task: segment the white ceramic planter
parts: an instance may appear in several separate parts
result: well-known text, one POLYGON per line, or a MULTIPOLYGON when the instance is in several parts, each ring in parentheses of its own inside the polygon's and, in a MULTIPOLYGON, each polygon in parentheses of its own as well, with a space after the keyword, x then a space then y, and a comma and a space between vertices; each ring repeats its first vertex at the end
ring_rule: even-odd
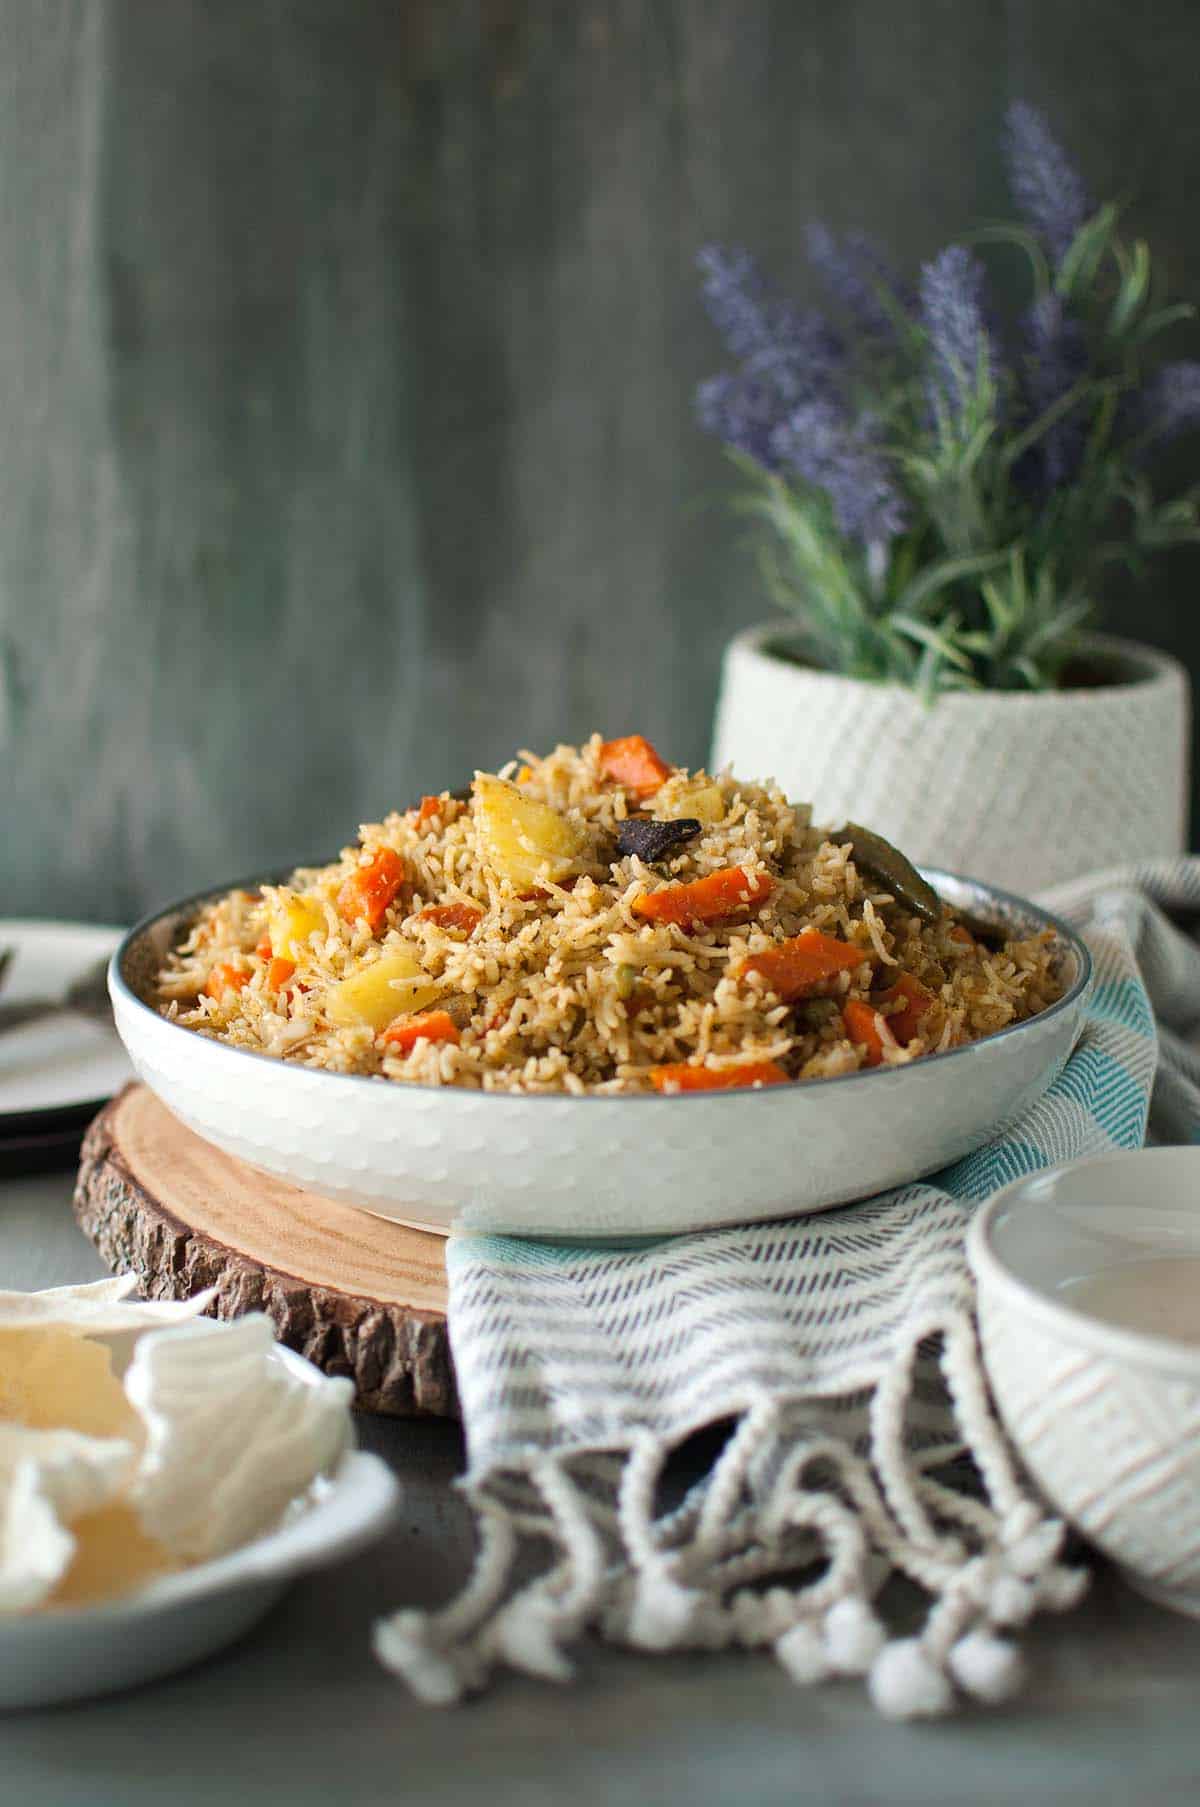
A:
POLYGON ((1027 895, 1103 867, 1180 852, 1185 846, 1189 774, 1190 690, 1186 670, 1167 654, 1108 636, 1090 636, 1085 650, 1122 668, 1122 682, 1050 693, 951 693, 928 706, 904 687, 843 678, 775 657, 770 647, 787 644, 787 624, 768 624, 741 634, 726 650, 711 762, 755 778, 773 776, 792 797, 812 802, 818 823, 856 820, 884 834, 917 862, 964 873, 1027 895))

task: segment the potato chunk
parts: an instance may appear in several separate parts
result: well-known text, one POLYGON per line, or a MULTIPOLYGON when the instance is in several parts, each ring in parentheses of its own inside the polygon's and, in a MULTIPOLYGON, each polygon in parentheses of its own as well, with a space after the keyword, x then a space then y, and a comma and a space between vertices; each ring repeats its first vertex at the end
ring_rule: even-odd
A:
POLYGON ((400 1015, 421 1011, 444 992, 445 986, 430 979, 413 953, 404 948, 384 953, 380 959, 345 978, 329 988, 325 998, 325 1011, 330 1021, 338 1027, 368 1026, 379 1032, 400 1015))
POLYGON ((278 907, 270 913, 268 931, 272 953, 275 958, 298 963, 307 952, 309 937, 315 932, 327 932, 326 915, 317 900, 294 894, 281 899, 278 907))
POLYGON ((695 818, 707 826, 721 821, 726 814, 724 797, 719 785, 709 783, 675 791, 668 804, 660 799, 655 808, 655 815, 668 820, 695 818))
POLYGON ((529 886, 542 877, 555 882, 563 878, 584 847, 584 839, 577 827, 552 807, 522 794, 516 786, 489 775, 477 774, 474 787, 475 811, 481 856, 494 873, 519 887, 529 886))

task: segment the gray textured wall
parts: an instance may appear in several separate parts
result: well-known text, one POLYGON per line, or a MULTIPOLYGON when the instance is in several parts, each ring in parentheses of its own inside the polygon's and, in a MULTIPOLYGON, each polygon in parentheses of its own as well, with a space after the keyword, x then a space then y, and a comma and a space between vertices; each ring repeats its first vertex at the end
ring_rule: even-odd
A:
MULTIPOLYGON (((1200 112, 1194 100, 1200 16, 1191 0, 1133 10, 1122 0, 843 0, 586 0, 377 0, 0 0, 0 622, 4 861, 0 909, 116 918, 212 879, 337 846, 361 819, 513 751, 589 730, 643 728, 680 758, 703 756, 722 640, 764 611, 736 526, 712 503, 725 467, 690 422, 690 389, 718 355, 696 303, 691 259, 707 237, 744 238, 801 285, 798 227, 813 214, 874 229, 912 260, 1004 202, 995 138, 1006 99, 1022 93, 1046 106, 1100 193, 1132 192, 1132 219, 1167 259, 1176 287, 1200 296, 1200 112)), ((1193 559, 1185 556, 1117 622, 1197 658, 1193 559)))

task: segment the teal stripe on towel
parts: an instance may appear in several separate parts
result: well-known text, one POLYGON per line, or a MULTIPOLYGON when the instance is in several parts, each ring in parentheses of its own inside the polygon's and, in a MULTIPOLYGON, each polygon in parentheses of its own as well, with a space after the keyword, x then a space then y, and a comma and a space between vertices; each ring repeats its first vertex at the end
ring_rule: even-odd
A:
POLYGON ((1135 1147, 1141 1144, 1145 1114, 1145 1101, 1142 1089, 1127 1068, 1095 1044, 1084 1041, 1078 1048, 1056 1082, 1051 1094, 1070 1098, 1086 1110, 1119 1147, 1135 1147))
POLYGON ((1097 986, 1089 1005, 1089 1016, 1102 1021, 1116 1023, 1148 1038, 1153 1036, 1155 1030, 1152 1010, 1144 987, 1135 979, 1106 980, 1097 986))

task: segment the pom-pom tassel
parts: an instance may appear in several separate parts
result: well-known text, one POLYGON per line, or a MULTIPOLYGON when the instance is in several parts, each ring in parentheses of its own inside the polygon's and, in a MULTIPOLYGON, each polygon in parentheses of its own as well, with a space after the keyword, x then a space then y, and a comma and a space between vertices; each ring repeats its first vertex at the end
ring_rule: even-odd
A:
POLYGON ((1090 1586, 1091 1576, 1087 1568, 1056 1565, 1041 1575, 1039 1586, 1039 1598, 1041 1603, 1053 1611, 1068 1611, 1080 1602, 1090 1586))
POLYGON ((947 1713, 953 1704, 953 1690, 947 1677, 931 1658, 918 1639, 896 1640, 884 1646, 872 1667, 869 1676, 869 1690, 875 1706, 886 1717, 898 1720, 939 1717, 947 1713))
POLYGON ((996 1625, 1013 1626, 1025 1624, 1034 1613, 1037 1603, 1037 1591, 1032 1584, 1011 1573, 1002 1573, 992 1582, 987 1601, 988 1616, 996 1625))
POLYGON ((982 1701, 995 1704, 1011 1698, 1021 1687, 1024 1677, 1022 1661, 1019 1653, 1011 1641, 997 1637, 984 1627, 979 1627, 959 1639, 951 1649, 947 1659, 949 1670, 955 1681, 965 1692, 982 1701))
POLYGON ((851 1596, 836 1602, 826 1615, 824 1626, 824 1644, 831 1666, 837 1673, 851 1676, 868 1674, 887 1641, 885 1629, 869 1604, 863 1599, 851 1596))
POLYGON ((782 1666, 797 1685, 806 1686, 826 1679, 832 1670, 821 1632, 809 1621, 801 1620, 776 1640, 774 1647, 775 1653, 782 1666))
POLYGON ((554 1608, 543 1600, 517 1597, 497 1615, 487 1633, 488 1646, 514 1669, 549 1681, 566 1682, 573 1678, 574 1669, 559 1647, 554 1608))
POLYGON ((464 1678, 450 1655, 440 1650, 430 1636, 428 1615, 408 1609, 376 1622, 372 1638, 374 1652, 382 1664, 404 1680, 419 1700, 430 1706, 448 1706, 458 1704, 465 1691, 464 1678))
POLYGON ((668 1650, 678 1645, 691 1630, 704 1596, 696 1590, 684 1588, 665 1575, 642 1575, 639 1579, 627 1621, 627 1637, 631 1644, 646 1650, 668 1650))

